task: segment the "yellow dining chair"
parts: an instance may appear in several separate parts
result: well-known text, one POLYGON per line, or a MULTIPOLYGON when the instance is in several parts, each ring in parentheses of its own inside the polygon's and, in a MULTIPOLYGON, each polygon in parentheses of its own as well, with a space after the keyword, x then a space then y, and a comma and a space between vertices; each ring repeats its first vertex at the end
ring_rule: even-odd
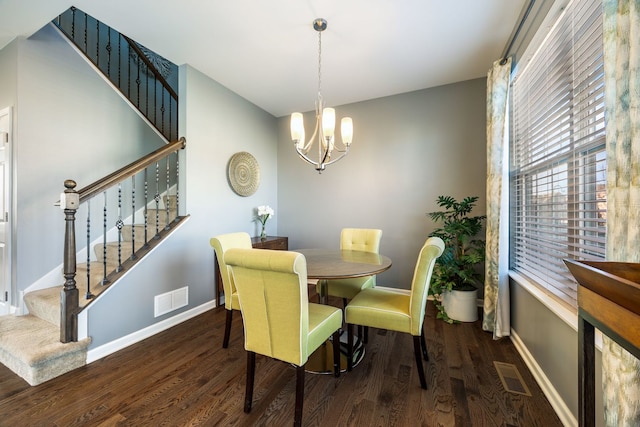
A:
MULTIPOLYGON (((319 296, 320 301, 326 303, 329 296, 342 298, 343 302, 343 307, 346 307, 348 301, 357 295, 361 290, 375 287, 376 281, 376 275, 347 279, 319 280, 316 286, 316 290, 319 296)), ((340 250, 354 250, 379 254, 378 253, 383 230, 377 229, 349 228, 345 228, 341 230, 340 250)), ((366 344, 368 335, 368 330, 365 326, 364 331, 359 334, 366 344)))
POLYGON ((413 336, 414 352, 421 385, 424 390, 427 386, 421 356, 421 346, 423 351, 423 355, 427 360, 423 328, 426 306, 426 301, 432 273, 436 260, 442 253, 444 249, 444 243, 439 237, 429 237, 421 249, 415 268, 410 293, 404 293, 392 290, 376 288, 366 289, 354 297, 345 309, 345 321, 347 325, 348 344, 347 370, 351 370, 352 366, 353 344, 353 325, 359 325, 408 333, 413 336))
MULTIPOLYGON (((247 372, 244 410, 247 414, 251 411, 255 368, 255 357, 256 353, 296 365, 296 392, 294 425, 301 426, 304 390, 305 366, 310 354, 326 342, 332 335, 334 344, 339 342, 339 330, 342 324, 342 311, 334 307, 309 302, 308 297, 307 272, 306 260, 303 254, 290 251, 247 249, 229 249, 225 254, 225 262, 228 266, 237 289, 244 327, 245 347, 247 354, 247 372)), ((334 365, 334 374, 337 378, 340 374, 340 360, 339 345, 334 345, 333 349, 334 365)))
MULTIPOLYGON (((330 296, 342 298, 346 307, 346 301, 351 299, 363 289, 374 287, 376 282, 376 275, 347 279, 321 280, 316 284, 316 289, 321 299, 330 296)), ((354 250, 375 253, 379 253, 379 248, 383 230, 375 229, 349 228, 345 228, 341 230, 340 250, 354 250)))
POLYGON ((252 249, 251 237, 245 232, 235 232, 216 236, 210 239, 210 243, 215 251, 222 281, 225 298, 226 319, 224 336, 223 341, 223 348, 227 348, 229 342, 231 326, 232 322, 233 310, 240 310, 236 288, 230 275, 226 264, 224 260, 224 255, 227 250, 231 248, 237 248, 252 249))

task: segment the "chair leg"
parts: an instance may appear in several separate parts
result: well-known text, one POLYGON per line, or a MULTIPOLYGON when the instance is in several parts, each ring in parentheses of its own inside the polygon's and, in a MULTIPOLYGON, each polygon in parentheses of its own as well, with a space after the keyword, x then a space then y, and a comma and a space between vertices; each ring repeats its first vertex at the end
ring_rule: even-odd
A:
POLYGON ((227 348, 229 343, 230 334, 231 326, 232 322, 233 310, 227 310, 226 315, 226 319, 224 336, 223 341, 223 348, 227 348))
POLYGON ((339 378, 340 374, 340 331, 339 329, 334 332, 332 345, 333 345, 334 368, 334 376, 339 378))
POLYGON ((421 340, 421 346, 424 360, 427 361, 429 361, 429 359, 426 342, 424 328, 422 329, 421 340))
POLYGON ((347 329, 348 341, 347 345, 348 349, 347 354, 347 371, 352 371, 353 359, 353 324, 347 324, 347 329))
POLYGON ((304 396, 305 368, 305 365, 296 367, 296 395, 295 408, 294 423, 294 427, 300 427, 302 424, 303 402, 304 396))
POLYGON ((422 360, 421 349, 421 344, 419 336, 413 336, 414 348, 414 352, 420 381, 422 389, 427 389, 427 384, 426 382, 424 369, 422 360))
POLYGON ((253 389, 254 384, 255 364, 255 353, 253 352, 247 351, 247 367, 246 388, 245 397, 244 412, 248 414, 251 410, 253 389))

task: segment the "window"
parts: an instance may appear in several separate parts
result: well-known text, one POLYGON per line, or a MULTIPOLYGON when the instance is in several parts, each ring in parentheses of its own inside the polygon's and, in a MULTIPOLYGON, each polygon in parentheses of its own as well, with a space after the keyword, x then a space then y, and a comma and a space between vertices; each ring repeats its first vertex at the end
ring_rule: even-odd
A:
POLYGON ((602 0, 571 1, 524 69, 513 80, 510 164, 511 218, 511 268, 529 278, 566 303, 576 307, 576 283, 563 262, 564 258, 595 260, 604 258, 606 223, 606 157, 605 146, 602 0))

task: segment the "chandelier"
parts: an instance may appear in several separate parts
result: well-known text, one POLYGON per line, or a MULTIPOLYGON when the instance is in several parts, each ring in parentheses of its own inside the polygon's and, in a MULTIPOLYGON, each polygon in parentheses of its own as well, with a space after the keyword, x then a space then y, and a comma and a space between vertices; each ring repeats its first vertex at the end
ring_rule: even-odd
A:
POLYGON ((313 27, 318 33, 318 92, 315 107, 316 122, 314 132, 307 142, 305 142, 305 131, 302 113, 296 112, 291 115, 291 136, 296 150, 301 159, 315 166, 316 170, 320 173, 324 170, 326 166, 336 162, 342 158, 348 153, 353 137, 353 123, 351 117, 344 117, 341 121, 341 137, 342 141, 341 148, 335 145, 334 133, 336 116, 334 108, 325 108, 321 92, 321 54, 322 48, 321 37, 322 33, 327 27, 327 20, 320 18, 313 20, 313 27), (317 144, 318 161, 314 160, 309 156, 315 141, 317 144), (340 153, 332 158, 334 151, 340 153))

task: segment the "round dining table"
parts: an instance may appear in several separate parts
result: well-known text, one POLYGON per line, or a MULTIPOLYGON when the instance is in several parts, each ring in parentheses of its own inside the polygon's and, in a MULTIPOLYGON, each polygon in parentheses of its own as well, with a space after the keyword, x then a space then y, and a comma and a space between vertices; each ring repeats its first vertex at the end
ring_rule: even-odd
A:
MULTIPOLYGON (((345 279, 369 276, 381 273, 389 269, 393 262, 386 256, 375 253, 360 251, 333 249, 300 249, 295 251, 303 254, 306 258, 307 270, 307 278, 311 280, 318 280, 321 286, 326 286, 326 280, 337 279, 345 279)), ((311 355, 305 369, 310 372, 329 374, 333 372, 333 358, 332 347, 333 343, 329 340, 311 355)), ((364 344, 358 338, 354 347, 354 356, 353 365, 354 367, 364 358, 364 344)), ((344 342, 341 338, 341 370, 345 372, 347 359, 346 336, 344 342)))

